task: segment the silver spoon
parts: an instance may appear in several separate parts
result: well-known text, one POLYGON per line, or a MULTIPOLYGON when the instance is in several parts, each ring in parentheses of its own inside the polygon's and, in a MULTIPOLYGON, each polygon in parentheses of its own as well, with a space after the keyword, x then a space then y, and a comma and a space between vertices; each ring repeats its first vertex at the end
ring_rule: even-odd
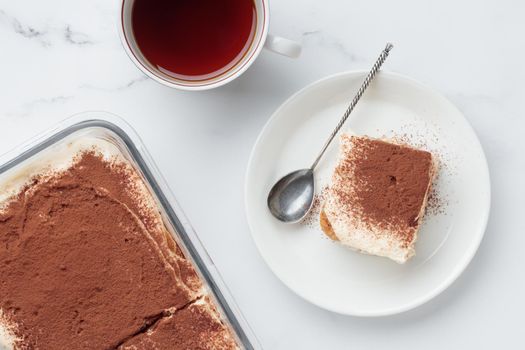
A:
POLYGON ((279 180, 271 189, 268 196, 267 203, 270 211, 274 217, 283 222, 290 223, 294 223, 299 221, 305 217, 312 207, 315 190, 314 171, 320 160, 356 105, 384 62, 393 46, 390 42, 386 46, 373 66, 338 124, 323 147, 321 151, 310 168, 298 170, 290 173, 279 180))

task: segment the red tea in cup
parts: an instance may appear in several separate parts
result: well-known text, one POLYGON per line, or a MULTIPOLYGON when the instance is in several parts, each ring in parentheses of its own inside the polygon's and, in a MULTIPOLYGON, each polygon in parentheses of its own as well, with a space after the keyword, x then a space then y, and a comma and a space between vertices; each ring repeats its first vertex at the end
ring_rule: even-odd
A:
POLYGON ((186 80, 205 80, 228 71, 238 63, 249 50, 253 40, 257 22, 254 0, 135 0, 132 10, 132 30, 139 49, 145 58, 153 66, 163 73, 176 78, 186 80))

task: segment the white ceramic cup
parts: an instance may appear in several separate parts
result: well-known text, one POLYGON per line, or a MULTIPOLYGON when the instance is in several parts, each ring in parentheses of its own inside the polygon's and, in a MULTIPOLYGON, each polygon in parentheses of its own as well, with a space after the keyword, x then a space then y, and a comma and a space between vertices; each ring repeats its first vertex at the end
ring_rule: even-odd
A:
POLYGON ((256 26, 253 39, 249 49, 240 60, 236 62, 230 67, 215 75, 198 80, 187 80, 176 78, 161 71, 150 63, 141 52, 134 37, 132 27, 132 12, 134 0, 122 0, 121 5, 121 10, 119 16, 119 29, 122 42, 127 53, 136 66, 152 79, 164 85, 183 90, 205 90, 215 88, 223 85, 233 80, 241 75, 257 58, 263 47, 282 55, 294 58, 298 57, 301 51, 301 47, 299 43, 284 38, 273 36, 268 33, 269 18, 268 0, 253 0, 255 5, 256 13, 256 26))

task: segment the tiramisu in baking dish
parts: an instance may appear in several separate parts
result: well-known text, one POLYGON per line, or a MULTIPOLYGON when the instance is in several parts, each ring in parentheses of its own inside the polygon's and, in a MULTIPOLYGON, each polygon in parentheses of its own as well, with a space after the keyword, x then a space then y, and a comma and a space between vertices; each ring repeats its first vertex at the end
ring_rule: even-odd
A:
POLYGON ((27 165, 1 180, 0 221, 0 349, 135 349, 239 349, 237 337, 223 317, 191 260, 187 258, 166 227, 158 206, 142 177, 113 144, 105 140, 76 139, 43 157, 30 160, 27 165))
POLYGON ((399 263, 404 263, 415 254, 415 244, 436 169, 436 163, 431 153, 408 146, 367 137, 344 134, 341 138, 340 156, 321 210, 320 224, 322 229, 330 238, 358 251, 369 254, 387 257, 399 263))

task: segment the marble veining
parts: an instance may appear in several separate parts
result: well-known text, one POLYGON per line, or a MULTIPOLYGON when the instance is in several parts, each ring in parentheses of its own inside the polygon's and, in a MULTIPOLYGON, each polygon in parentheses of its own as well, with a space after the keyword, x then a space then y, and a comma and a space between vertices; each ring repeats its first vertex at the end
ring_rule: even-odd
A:
POLYGON ((139 77, 131 79, 124 83, 116 85, 117 86, 107 87, 97 86, 89 84, 83 84, 78 88, 81 89, 88 89, 104 91, 110 92, 113 91, 122 91, 142 83, 148 82, 150 81, 148 77, 144 75, 139 76, 139 77))
POLYGON ((70 43, 70 44, 82 46, 85 45, 90 45, 94 44, 85 33, 78 32, 73 30, 72 29, 70 25, 66 25, 64 31, 64 35, 66 42, 70 43))
POLYGON ((74 98, 74 96, 53 96, 51 97, 39 98, 22 104, 14 111, 10 111, 6 112, 6 115, 14 117, 22 117, 27 116, 31 114, 36 110, 41 107, 48 105, 63 104, 74 98))
POLYGON ((306 31, 301 34, 302 39, 301 43, 305 46, 321 47, 322 48, 335 50, 337 52, 350 62, 361 62, 365 60, 363 57, 359 57, 358 55, 351 51, 340 41, 336 37, 328 35, 321 30, 314 30, 312 31, 306 31))
POLYGON ((15 17, 3 10, 0 10, 0 22, 5 24, 9 27, 17 34, 24 38, 35 41, 44 47, 48 47, 52 45, 56 39, 62 37, 65 43, 79 46, 90 45, 94 44, 87 34, 73 29, 71 24, 67 24, 57 27, 44 27, 40 28, 22 22, 15 17))
POLYGON ((10 15, 4 11, 0 9, 0 23, 4 23, 11 27, 14 32, 25 38, 34 40, 38 41, 41 45, 46 46, 50 45, 49 41, 45 40, 46 31, 41 29, 36 29, 31 26, 22 23, 16 18, 10 15))

